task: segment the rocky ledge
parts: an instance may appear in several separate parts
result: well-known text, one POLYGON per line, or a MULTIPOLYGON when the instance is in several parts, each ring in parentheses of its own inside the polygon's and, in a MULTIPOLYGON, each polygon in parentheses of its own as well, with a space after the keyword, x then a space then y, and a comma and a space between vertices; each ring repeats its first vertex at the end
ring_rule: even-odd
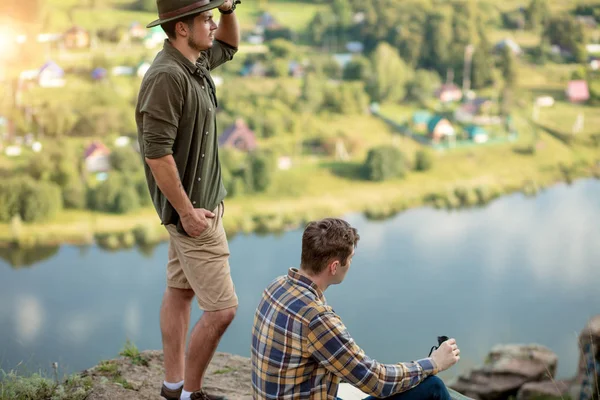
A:
MULTIPOLYGON (((558 359, 555 353, 541 345, 501 345, 492 349, 483 365, 468 372, 448 385, 453 389, 476 400, 503 400, 514 396, 519 400, 545 399, 555 397, 559 399, 587 400, 598 399, 598 394, 600 367, 600 314, 591 320, 578 337, 581 351, 580 361, 575 376, 570 380, 556 381, 555 376, 558 359)), ((161 400, 159 393, 163 378, 163 356, 161 351, 148 351, 132 356, 103 362, 91 369, 84 371, 82 375, 90 377, 93 385, 88 400, 128 399, 161 400)), ((251 366, 249 358, 217 352, 206 374, 205 385, 211 392, 224 395, 233 400, 251 400, 251 366)))

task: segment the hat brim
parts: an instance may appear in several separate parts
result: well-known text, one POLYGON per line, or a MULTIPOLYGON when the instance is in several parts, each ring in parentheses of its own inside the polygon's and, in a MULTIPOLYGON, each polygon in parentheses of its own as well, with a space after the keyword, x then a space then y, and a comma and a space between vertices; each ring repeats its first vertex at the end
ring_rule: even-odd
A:
POLYGON ((172 21, 188 16, 200 13, 220 7, 226 0, 212 0, 209 4, 205 5, 184 13, 175 17, 163 19, 158 19, 152 22, 145 27, 150 28, 172 21))

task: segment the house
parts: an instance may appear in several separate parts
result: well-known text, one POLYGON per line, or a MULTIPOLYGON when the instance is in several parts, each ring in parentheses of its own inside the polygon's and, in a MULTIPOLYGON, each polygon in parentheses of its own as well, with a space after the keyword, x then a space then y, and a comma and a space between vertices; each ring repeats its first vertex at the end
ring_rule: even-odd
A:
POLYGON ((107 70, 103 68, 97 67, 99 68, 95 68, 91 73, 91 76, 93 80, 98 81, 104 80, 107 76, 107 70))
POLYGON ((467 123, 472 122, 479 116, 489 114, 490 109, 493 104, 491 100, 487 98, 478 97, 464 103, 454 111, 454 119, 459 122, 463 123, 467 123))
POLYGON ((256 138, 254 132, 248 127, 244 121, 240 118, 231 126, 224 131, 219 138, 218 141, 220 147, 231 147, 243 151, 251 151, 257 148, 256 138))
POLYGON ((555 101, 553 97, 551 96, 539 96, 541 97, 537 97, 535 102, 536 106, 541 107, 551 107, 554 105, 555 101))
POLYGON ((412 119, 412 128, 417 131, 423 131, 423 132, 427 130, 429 121, 431 120, 432 116, 428 111, 421 110, 414 113, 412 119))
POLYGON ((577 15, 576 18, 577 21, 584 26, 589 29, 595 29, 599 26, 598 25, 594 16, 581 15, 577 15))
POLYGON ((574 80, 570 81, 566 90, 566 95, 568 99, 571 103, 583 103, 590 99, 590 95, 588 85, 585 80, 574 80))
POLYGON ((148 33, 146 28, 138 22, 134 22, 129 26, 128 33, 130 38, 140 39, 144 39, 148 33))
POLYGON ((291 61, 289 64, 289 75, 295 78, 302 78, 305 74, 305 69, 303 64, 295 61, 291 61))
POLYGON ((346 43, 346 50, 347 50, 352 53, 362 53, 364 50, 364 45, 362 42, 356 41, 353 41, 346 43))
POLYGON ((441 102, 445 103, 459 101, 462 99, 462 91, 456 84, 452 83, 446 83, 436 90, 435 95, 441 102))
POLYGON ((74 26, 63 34, 63 40, 64 46, 68 49, 76 49, 89 48, 91 43, 91 37, 88 31, 78 26, 74 26))
POLYGON ((455 129, 452 125, 449 120, 445 118, 440 116, 436 116, 431 119, 428 124, 427 131, 429 136, 434 143, 439 143, 442 139, 446 138, 455 137, 455 129))
POLYGON ((479 126, 475 125, 470 125, 472 126, 469 126, 465 129, 469 139, 476 143, 484 143, 488 141, 489 137, 487 131, 483 128, 479 126))
POLYGON ((277 29, 281 27, 277 20, 275 19, 273 15, 265 11, 258 19, 254 31, 257 33, 264 33, 265 30, 273 29, 277 29))
POLYGON ((63 87, 65 84, 64 76, 65 74, 63 69, 59 65, 52 61, 48 61, 41 67, 38 73, 37 78, 38 83, 40 87, 48 88, 53 87, 63 87))
POLYGON ((252 63, 248 63, 243 66, 241 72, 240 70, 240 75, 246 77, 265 77, 267 74, 267 69, 265 65, 261 62, 256 62, 252 63))
POLYGON ((520 55, 523 53, 521 47, 515 42, 511 39, 507 38, 502 40, 495 45, 494 50, 498 52, 499 51, 504 50, 507 46, 511 50, 514 55, 520 55))
POLYGON ((84 159, 87 172, 93 173, 106 172, 110 170, 110 155, 111 151, 102 143, 98 141, 95 141, 87 147, 84 154, 84 159))
POLYGON ((343 69, 345 68, 347 64, 351 62, 354 56, 350 53, 338 53, 340 54, 335 54, 333 55, 333 59, 337 62, 339 66, 343 69))

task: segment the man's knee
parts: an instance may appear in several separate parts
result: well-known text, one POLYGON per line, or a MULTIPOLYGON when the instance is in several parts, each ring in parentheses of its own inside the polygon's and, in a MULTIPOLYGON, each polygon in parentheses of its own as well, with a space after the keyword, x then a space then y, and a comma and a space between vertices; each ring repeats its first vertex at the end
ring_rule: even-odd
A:
POLYGON ((431 399, 441 400, 445 400, 450 398, 449 393, 443 381, 439 377, 435 376, 429 376, 423 383, 427 384, 429 396, 431 397, 427 397, 431 399))
POLYGON ((209 317, 210 323, 214 325, 223 331, 230 325, 234 318, 236 314, 237 310, 237 306, 222 310, 204 313, 209 317))

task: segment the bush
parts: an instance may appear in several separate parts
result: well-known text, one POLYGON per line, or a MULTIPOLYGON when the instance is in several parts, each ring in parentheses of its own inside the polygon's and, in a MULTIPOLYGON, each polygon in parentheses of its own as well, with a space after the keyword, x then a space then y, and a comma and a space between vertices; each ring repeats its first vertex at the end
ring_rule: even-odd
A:
POLYGON ((21 217, 24 222, 37 222, 45 220, 55 216, 57 212, 61 210, 63 206, 62 194, 60 188, 55 184, 48 182, 25 181, 21 194, 21 217))
POLYGON ((432 167, 433 163, 433 156, 430 151, 422 149, 417 151, 416 155, 415 164, 415 170, 420 171, 427 171, 432 167))
POLYGON ((93 190, 88 193, 88 207, 93 210, 121 214, 133 211, 140 207, 140 199, 137 188, 122 175, 114 171, 110 173, 109 178, 93 190))
POLYGON ((70 184, 65 188, 63 189, 62 194, 63 204, 65 208, 70 209, 84 209, 86 205, 86 190, 84 186, 80 184, 70 184))
POLYGON ((56 213, 62 209, 63 202, 60 189, 56 184, 48 182, 37 182, 28 177, 19 177, 0 182, 0 222, 9 222, 14 216, 19 216, 23 222, 38 222, 53 217, 56 213))
POLYGON ((392 146, 380 146, 370 150, 364 165, 363 165, 365 177, 372 181, 382 181, 394 178, 404 177, 406 171, 405 158, 404 154, 398 149, 392 146))
POLYGON ((89 397, 92 387, 92 383, 91 378, 74 375, 67 377, 64 381, 57 383, 38 374, 34 374, 29 377, 18 376, 14 371, 7 374, 0 374, 0 394, 2 399, 34 399, 71 400, 83 400, 89 397))

